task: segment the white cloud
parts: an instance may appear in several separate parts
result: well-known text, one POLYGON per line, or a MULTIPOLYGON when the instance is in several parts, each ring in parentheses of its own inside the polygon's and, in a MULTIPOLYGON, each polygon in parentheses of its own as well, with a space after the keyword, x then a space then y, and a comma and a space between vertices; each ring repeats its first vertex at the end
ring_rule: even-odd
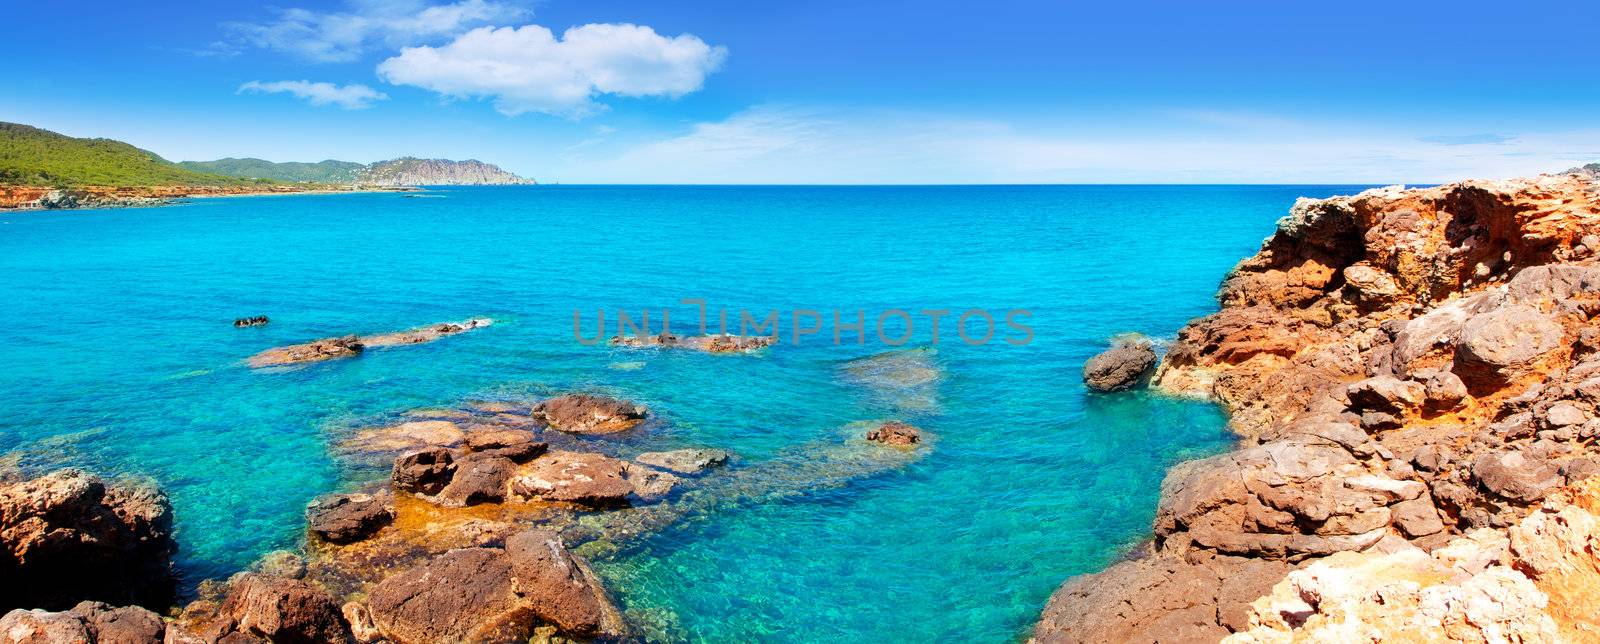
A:
MULTIPOLYGON (((1104 123, 1063 118, 1058 122, 1022 124, 995 119, 857 108, 846 109, 761 106, 715 121, 698 123, 682 134, 638 142, 624 148, 583 148, 569 151, 558 166, 541 174, 566 183, 813 183, 828 184, 931 183, 1434 183, 1469 178, 1502 178, 1556 171, 1600 159, 1600 129, 1528 132, 1493 146, 1445 146, 1421 141, 1407 127, 1210 113, 1207 127, 1196 127, 1192 113, 1153 110, 1138 131, 1117 130, 1104 123)), ((1416 130, 1428 131, 1433 123, 1415 123, 1416 130)))
POLYGON ((558 40, 550 30, 540 25, 475 29, 440 47, 411 47, 378 65, 379 76, 391 84, 418 86, 454 98, 493 98, 496 110, 508 115, 537 112, 581 118, 606 108, 594 99, 605 94, 629 97, 659 96, 673 98, 701 89, 706 76, 718 69, 728 53, 722 46, 711 46, 692 34, 664 37, 649 27, 629 24, 589 24, 567 29, 558 40))
POLYGON ((240 86, 236 93, 289 93, 316 106, 333 105, 352 110, 369 108, 374 101, 388 100, 388 96, 365 85, 355 84, 341 86, 326 82, 313 82, 300 80, 270 82, 250 81, 240 86))
POLYGON ((277 20, 265 23, 232 23, 227 26, 246 43, 257 47, 284 52, 318 62, 349 62, 379 45, 395 48, 453 36, 473 27, 526 17, 528 11, 512 3, 487 0, 461 0, 448 4, 432 5, 420 0, 350 0, 350 12, 319 12, 297 8, 280 10, 277 20))

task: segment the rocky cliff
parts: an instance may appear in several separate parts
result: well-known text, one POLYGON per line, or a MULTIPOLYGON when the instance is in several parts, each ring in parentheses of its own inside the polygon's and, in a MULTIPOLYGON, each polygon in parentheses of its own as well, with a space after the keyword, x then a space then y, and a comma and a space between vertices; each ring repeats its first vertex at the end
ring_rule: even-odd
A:
POLYGON ((474 160, 458 161, 406 157, 373 164, 359 174, 356 182, 363 185, 390 186, 457 185, 513 185, 534 184, 533 180, 520 177, 505 171, 497 166, 474 160))
MULTIPOLYGON (((1351 565, 1381 577, 1392 563, 1396 579, 1428 566, 1449 566, 1462 535, 1481 540, 1504 534, 1557 491, 1599 472, 1600 326, 1591 320, 1600 310, 1600 177, 1582 171, 1513 181, 1471 181, 1423 189, 1380 188, 1349 197, 1299 201, 1256 255, 1241 262, 1223 282, 1219 311, 1184 328, 1155 375, 1155 386, 1169 392, 1214 398, 1228 410, 1241 441, 1237 451, 1177 466, 1165 478, 1152 541, 1141 557, 1068 582, 1054 595, 1035 632, 1036 641, 1214 641, 1243 630, 1273 641, 1319 640, 1302 606, 1274 609, 1256 599, 1297 593, 1316 612, 1318 597, 1338 597, 1357 581, 1351 565)), ((1487 594, 1435 595, 1434 619, 1443 625, 1489 619, 1470 610, 1520 611, 1514 601, 1539 601, 1506 575, 1455 579, 1487 594)), ((1530 631, 1530 641, 1552 641, 1539 633, 1571 633, 1581 606, 1560 604, 1593 592, 1590 588, 1548 594, 1550 630, 1530 631)), ((1361 622, 1358 612, 1346 612, 1347 633, 1384 633, 1398 621, 1361 622)), ((1485 641, 1465 631, 1440 630, 1424 641, 1485 641)), ((1577 566, 1600 567, 1591 550, 1577 566)))

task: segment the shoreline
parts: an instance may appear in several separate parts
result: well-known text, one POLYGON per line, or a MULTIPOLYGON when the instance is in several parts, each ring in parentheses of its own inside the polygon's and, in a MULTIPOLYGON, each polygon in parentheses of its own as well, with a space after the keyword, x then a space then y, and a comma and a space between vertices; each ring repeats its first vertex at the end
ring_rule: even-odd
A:
POLYGON ((131 187, 87 186, 64 188, 33 186, 0 186, 0 212, 150 207, 173 205, 180 200, 190 199, 263 196, 287 196, 392 192, 420 192, 427 189, 413 186, 327 186, 305 187, 286 185, 262 186, 135 186, 131 187))
POLYGON ((1383 188, 1322 200, 1300 199, 1258 250, 1228 273, 1219 292, 1219 310, 1186 325, 1159 364, 1150 387, 1167 395, 1202 396, 1221 405, 1238 442, 1226 453, 1174 465, 1165 476, 1152 530, 1131 557, 1065 581, 1052 596, 1034 629, 1033 642, 1163 641, 1248 642, 1319 639, 1357 628, 1378 637, 1401 635, 1396 625, 1437 623, 1450 641, 1527 628, 1574 637, 1594 633, 1571 589, 1600 587, 1600 566, 1561 534, 1510 548, 1505 540, 1542 513, 1579 512, 1564 500, 1594 493, 1584 482, 1600 470, 1600 386, 1600 290, 1600 174, 1576 172, 1509 181, 1469 181, 1422 189, 1383 188), (1531 607, 1501 615, 1468 614, 1466 600, 1428 605, 1429 597, 1464 597, 1494 605, 1531 607), (1546 559, 1589 562, 1556 575, 1526 561, 1529 549, 1546 553, 1546 559))

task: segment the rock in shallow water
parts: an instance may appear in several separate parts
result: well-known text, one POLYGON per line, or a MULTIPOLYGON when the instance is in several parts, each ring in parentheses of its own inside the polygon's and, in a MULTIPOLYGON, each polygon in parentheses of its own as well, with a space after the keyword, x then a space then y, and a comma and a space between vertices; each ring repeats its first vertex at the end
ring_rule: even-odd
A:
POLYGON ((730 456, 727 451, 715 449, 682 449, 669 451, 640 453, 634 460, 640 463, 668 470, 680 474, 698 474, 712 467, 726 463, 730 456))
POLYGON ((1091 358, 1083 366, 1083 380, 1090 389, 1103 392, 1117 391, 1131 388, 1144 382, 1157 364, 1158 359, 1152 344, 1146 340, 1120 340, 1109 349, 1091 358))
POLYGON ((533 407, 533 416, 558 431, 581 434, 608 434, 628 430, 640 424, 645 419, 646 411, 642 406, 609 397, 584 394, 569 394, 542 401, 533 407))
POLYGON ((917 427, 899 421, 892 421, 883 423, 875 428, 868 430, 865 436, 867 441, 891 446, 906 447, 915 445, 921 441, 923 432, 917 427))
POLYGON ((307 514, 308 529, 314 535, 330 543, 341 544, 354 542, 368 537, 393 521, 394 513, 392 498, 387 493, 379 494, 355 494, 339 495, 315 502, 308 507, 307 514))
POLYGON ((594 507, 607 507, 625 504, 628 496, 634 491, 625 474, 625 462, 597 453, 552 451, 530 463, 511 483, 512 491, 521 497, 579 504, 594 507))
POLYGON ((508 539, 504 548, 472 548, 453 550, 385 579, 373 589, 368 602, 373 622, 386 638, 401 644, 453 641, 526 641, 539 621, 556 625, 564 635, 583 637, 621 633, 619 615, 584 562, 568 553, 558 536, 544 531, 526 531, 508 539))

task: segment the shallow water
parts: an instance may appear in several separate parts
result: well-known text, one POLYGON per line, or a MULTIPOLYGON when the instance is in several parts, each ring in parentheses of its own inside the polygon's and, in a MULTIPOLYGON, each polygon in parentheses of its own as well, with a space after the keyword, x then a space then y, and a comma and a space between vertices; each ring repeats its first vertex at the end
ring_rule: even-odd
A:
MULTIPOLYGON (((810 441, 836 440, 851 422, 900 417, 938 434, 931 455, 901 470, 688 523, 596 564, 631 614, 662 640, 1008 641, 1024 635, 1053 588, 1067 576, 1100 567, 1147 530, 1165 467, 1227 448, 1223 417, 1210 405, 1140 394, 1090 395, 1077 379, 1081 362, 1117 333, 1133 330, 1168 338, 1186 321, 1214 309, 1212 294, 1226 270, 1254 249, 1297 196, 1325 196, 1359 189, 1330 186, 850 187, 537 187, 440 189, 436 200, 381 194, 209 199, 167 208, 0 214, 0 452, 19 452, 28 468, 79 465, 107 474, 151 476, 167 490, 177 510, 181 570, 188 584, 237 571, 265 551, 297 545, 306 501, 383 473, 337 460, 329 445, 356 423, 413 408, 578 389, 610 392, 646 403, 665 421, 635 440, 642 447, 716 446, 754 463, 810 441), (747 357, 584 346, 573 339, 574 308, 592 337, 596 311, 672 310, 679 332, 694 332, 696 311, 684 297, 737 311, 867 310, 867 343, 832 345, 831 322, 797 346, 787 343, 747 357), (844 376, 844 362, 886 350, 870 324, 880 310, 1029 309, 1033 342, 1013 347, 1004 323, 986 346, 969 346, 954 338, 948 316, 931 359, 945 374, 929 388, 877 393, 844 376), (332 335, 388 331, 474 316, 492 316, 495 326, 426 345, 372 351, 357 359, 280 371, 250 371, 241 361, 261 349, 332 335), (269 326, 235 330, 232 319, 269 314, 269 326)), ((918 315, 911 347, 931 344, 925 317, 918 315)))

